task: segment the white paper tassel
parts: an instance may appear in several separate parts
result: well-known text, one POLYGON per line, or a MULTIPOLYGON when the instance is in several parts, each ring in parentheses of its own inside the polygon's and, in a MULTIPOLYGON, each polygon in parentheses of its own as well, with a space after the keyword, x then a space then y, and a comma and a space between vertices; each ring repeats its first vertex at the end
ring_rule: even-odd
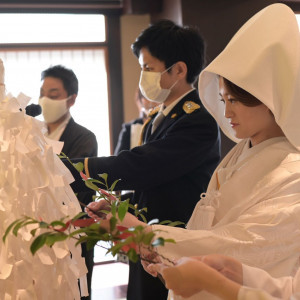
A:
MULTIPOLYGON (((25 215, 48 222, 58 219, 67 215, 71 217, 81 211, 77 198, 70 188, 70 174, 53 151, 53 147, 46 142, 42 133, 40 122, 26 115, 20 108, 24 106, 26 101, 23 94, 17 98, 7 98, 0 103, 0 232, 4 233, 10 223, 25 215)), ((56 244, 51 248, 44 246, 33 256, 30 251, 30 246, 33 240, 30 233, 31 227, 21 229, 17 237, 9 233, 5 244, 0 239, 0 299, 31 299, 45 300, 54 299, 80 299, 78 284, 79 277, 84 279, 87 271, 84 260, 81 256, 81 247, 75 247, 75 242, 70 240, 56 244)), ((82 283, 82 296, 87 295, 86 283, 82 283)))

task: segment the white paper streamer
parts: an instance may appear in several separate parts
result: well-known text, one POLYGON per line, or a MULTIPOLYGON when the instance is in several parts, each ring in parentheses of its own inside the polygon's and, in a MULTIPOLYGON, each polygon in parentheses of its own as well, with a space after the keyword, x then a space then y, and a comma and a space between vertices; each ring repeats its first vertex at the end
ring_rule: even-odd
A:
MULTIPOLYGON (((15 98, 10 95, 6 96, 0 86, 0 220, 0 233, 4 234, 8 226, 17 219, 25 215, 35 218, 41 218, 47 222, 58 219, 67 215, 71 217, 81 211, 77 198, 69 186, 71 178, 69 172, 61 162, 54 152, 52 146, 47 143, 42 133, 42 127, 40 122, 24 113, 24 109, 30 99, 22 94, 15 98)), ((75 242, 71 240, 57 244, 51 249, 45 246, 33 256, 30 251, 30 246, 33 240, 30 234, 31 227, 19 230, 18 238, 10 233, 4 245, 1 234, 0 247, 0 299, 40 299, 81 299, 78 287, 78 277, 85 281, 85 275, 87 271, 84 260, 81 256, 81 247, 75 247, 75 242)), ((2 60, 0 62, 0 85, 4 81, 2 60)), ((83 297, 87 295, 86 282, 81 283, 83 297)))

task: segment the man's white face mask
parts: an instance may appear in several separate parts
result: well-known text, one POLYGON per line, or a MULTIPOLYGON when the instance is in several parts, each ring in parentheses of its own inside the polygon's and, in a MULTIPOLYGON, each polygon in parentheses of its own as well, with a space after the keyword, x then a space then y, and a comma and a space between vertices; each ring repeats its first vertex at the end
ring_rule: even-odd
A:
POLYGON ((68 112, 67 102, 70 98, 70 97, 60 100, 53 100, 47 97, 42 97, 39 99, 39 103, 42 108, 42 112, 44 119, 46 123, 53 123, 60 119, 62 116, 68 112))
POLYGON ((177 81, 168 89, 162 89, 160 83, 161 79, 161 75, 162 75, 174 66, 174 63, 172 66, 162 72, 142 71, 141 72, 139 84, 140 90, 144 97, 150 101, 161 103, 162 103, 166 100, 170 93, 172 88, 173 88, 178 81, 177 81))

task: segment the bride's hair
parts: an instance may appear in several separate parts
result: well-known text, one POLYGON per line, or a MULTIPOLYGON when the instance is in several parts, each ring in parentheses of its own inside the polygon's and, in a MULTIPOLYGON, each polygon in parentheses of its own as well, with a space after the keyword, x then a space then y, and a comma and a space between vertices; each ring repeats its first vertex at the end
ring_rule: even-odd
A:
POLYGON ((246 106, 253 107, 262 104, 262 102, 251 94, 245 90, 236 85, 227 79, 223 77, 223 80, 226 87, 231 94, 231 95, 235 97, 235 100, 240 102, 246 106))

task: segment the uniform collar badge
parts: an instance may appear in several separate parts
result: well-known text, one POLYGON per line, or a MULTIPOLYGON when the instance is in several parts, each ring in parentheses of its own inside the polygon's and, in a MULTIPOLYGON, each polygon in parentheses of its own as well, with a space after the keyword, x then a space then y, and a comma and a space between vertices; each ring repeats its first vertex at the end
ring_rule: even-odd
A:
POLYGON ((192 101, 186 101, 183 106, 183 110, 188 114, 190 114, 194 111, 200 108, 200 107, 201 106, 196 103, 192 101))
POLYGON ((149 111, 148 116, 149 117, 151 118, 160 111, 160 107, 162 106, 159 105, 155 107, 149 111))

